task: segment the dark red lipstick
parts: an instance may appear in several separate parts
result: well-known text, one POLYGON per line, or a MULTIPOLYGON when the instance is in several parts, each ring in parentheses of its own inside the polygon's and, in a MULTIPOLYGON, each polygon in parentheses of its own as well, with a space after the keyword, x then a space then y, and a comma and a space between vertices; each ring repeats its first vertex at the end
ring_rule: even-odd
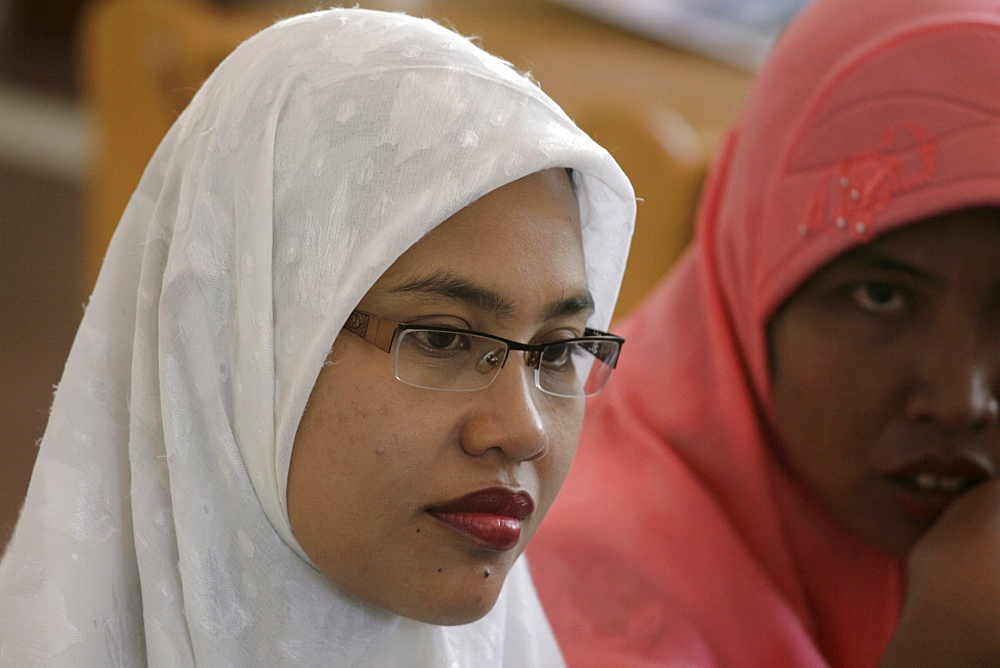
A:
POLYGON ((505 488, 496 487, 477 491, 429 509, 429 513, 449 528, 485 548, 497 551, 506 551, 516 546, 520 538, 522 521, 534 512, 534 501, 528 493, 521 491, 516 492, 505 488))

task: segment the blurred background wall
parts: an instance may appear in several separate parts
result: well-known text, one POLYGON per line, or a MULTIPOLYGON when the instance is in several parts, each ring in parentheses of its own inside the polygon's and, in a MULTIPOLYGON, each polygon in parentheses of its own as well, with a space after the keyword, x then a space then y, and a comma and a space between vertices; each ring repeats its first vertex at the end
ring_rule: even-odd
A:
POLYGON ((25 492, 38 441, 44 429, 54 384, 58 382, 76 327, 82 315, 80 247, 84 178, 90 139, 82 109, 76 54, 76 30, 85 0, 0 0, 0 546, 5 544, 25 492))

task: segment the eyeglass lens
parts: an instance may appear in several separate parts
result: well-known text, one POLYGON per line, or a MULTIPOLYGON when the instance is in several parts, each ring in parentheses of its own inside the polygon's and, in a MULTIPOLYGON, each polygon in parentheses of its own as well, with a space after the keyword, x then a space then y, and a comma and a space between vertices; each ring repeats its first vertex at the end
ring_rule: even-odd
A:
MULTIPOLYGON (((396 343, 396 376, 401 382, 422 388, 448 390, 474 390, 486 387, 494 380, 508 355, 508 346, 501 341, 473 334, 417 329, 401 331, 396 343)), ((571 397, 590 396, 603 388, 614 367, 620 345, 615 341, 596 340, 554 343, 545 347, 540 353, 528 354, 535 368, 535 382, 539 389, 554 395, 571 397)))

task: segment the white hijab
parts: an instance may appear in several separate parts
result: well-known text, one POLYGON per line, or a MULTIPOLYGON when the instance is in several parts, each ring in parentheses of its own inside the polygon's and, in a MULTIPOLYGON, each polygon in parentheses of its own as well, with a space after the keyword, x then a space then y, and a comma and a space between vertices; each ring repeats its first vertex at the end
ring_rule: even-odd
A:
POLYGON ((293 437, 321 365, 349 312, 394 259, 440 222, 489 191, 531 173, 555 166, 573 168, 581 212, 588 279, 598 307, 592 326, 607 326, 621 281, 634 212, 633 190, 612 158, 580 131, 536 85, 457 35, 427 20, 356 9, 312 13, 278 23, 242 44, 213 74, 159 146, 121 220, 64 371, 19 523, 0 567, 0 663, 91 666, 399 665, 549 665, 561 661, 522 559, 511 572, 496 607, 479 622, 442 628, 381 612, 343 594, 307 561, 289 528, 285 491, 293 437))

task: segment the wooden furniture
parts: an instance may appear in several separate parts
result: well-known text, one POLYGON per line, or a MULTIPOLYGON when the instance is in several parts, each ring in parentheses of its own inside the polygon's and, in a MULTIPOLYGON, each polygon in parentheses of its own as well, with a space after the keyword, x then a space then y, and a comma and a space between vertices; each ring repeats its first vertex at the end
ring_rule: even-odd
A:
MULTIPOLYGON (((361 6, 399 10, 436 19, 468 35, 477 35, 482 47, 529 71, 578 124, 613 153, 633 182, 640 200, 636 232, 617 315, 627 313, 671 264, 690 238, 693 213, 708 161, 741 102, 752 75, 628 33, 542 0, 369 0, 361 6)), ((88 212, 85 286, 89 292, 113 229, 153 149, 206 76, 239 41, 284 15, 310 8, 263 3, 222 9, 203 0, 101 0, 91 8, 83 35, 85 89, 98 139, 88 212)))
POLYGON ((83 89, 95 137, 93 163, 88 187, 84 237, 83 287, 89 295, 113 231, 147 163, 167 130, 214 67, 243 39, 274 21, 273 12, 224 12, 200 0, 100 0, 91 5, 82 29, 82 61, 83 89))

